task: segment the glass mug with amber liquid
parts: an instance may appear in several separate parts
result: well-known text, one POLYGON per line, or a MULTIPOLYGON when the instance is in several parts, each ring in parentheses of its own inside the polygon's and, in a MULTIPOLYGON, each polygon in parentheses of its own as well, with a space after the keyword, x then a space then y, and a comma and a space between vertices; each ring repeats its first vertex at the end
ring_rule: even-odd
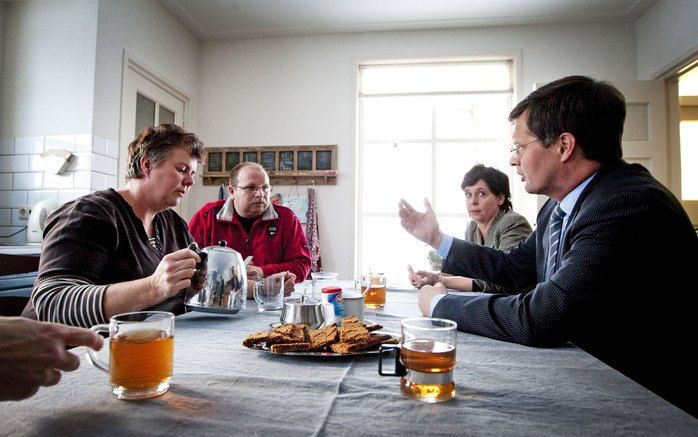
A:
POLYGON ((168 391, 173 372, 174 338, 174 314, 168 312, 152 311, 144 311, 121 314, 111 317, 109 325, 96 325, 89 329, 95 332, 109 332, 110 364, 103 363, 94 350, 88 349, 87 354, 88 361, 97 368, 109 374, 112 392, 118 399, 129 400, 152 398, 163 394, 168 391))
POLYGON ((423 402, 432 403, 442 402, 450 400, 455 396, 455 384, 453 378, 453 372, 456 362, 456 332, 457 324, 451 320, 432 318, 408 318, 401 321, 402 336, 400 345, 381 345, 379 360, 379 375, 384 376, 401 376, 401 390, 404 395, 423 402), (395 370, 392 374, 385 371, 383 364, 385 356, 394 353, 395 370))
POLYGON ((355 282, 355 291, 359 292, 364 295, 364 307, 370 309, 383 309, 386 302, 386 276, 381 273, 373 273, 360 276, 355 282))

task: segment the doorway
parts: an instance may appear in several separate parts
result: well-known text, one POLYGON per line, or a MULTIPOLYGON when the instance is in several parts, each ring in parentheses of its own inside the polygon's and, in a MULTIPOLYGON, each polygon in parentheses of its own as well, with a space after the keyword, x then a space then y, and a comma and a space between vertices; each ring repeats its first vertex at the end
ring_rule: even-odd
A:
POLYGON ((698 60, 687 70, 678 77, 679 111, 679 132, 681 164, 681 201, 695 227, 698 226, 698 174, 693 167, 698 163, 698 60))
MULTIPOLYGON (((125 182, 126 163, 128 159, 128 146, 142 129, 150 126, 168 123, 184 127, 185 114, 188 98, 173 86, 147 68, 140 62, 125 54, 123 80, 120 131, 118 186, 123 186, 125 182)), ((187 200, 185 196, 177 207, 173 208, 178 214, 182 215, 182 211, 186 210, 185 204, 187 200)))
POLYGON ((669 187, 682 204, 695 228, 698 229, 698 174, 693 167, 698 161, 698 52, 695 52, 661 77, 665 82, 667 92, 669 140, 670 148, 669 152, 670 159, 671 179, 669 187))

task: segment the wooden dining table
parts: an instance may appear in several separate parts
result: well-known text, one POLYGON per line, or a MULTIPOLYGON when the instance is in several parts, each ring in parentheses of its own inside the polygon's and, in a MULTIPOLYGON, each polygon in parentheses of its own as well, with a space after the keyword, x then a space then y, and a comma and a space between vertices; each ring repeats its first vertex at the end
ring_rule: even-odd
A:
MULTIPOLYGON (((176 317, 174 375, 171 391, 160 397, 143 401, 118 401, 111 393, 107 375, 90 366, 85 360, 83 347, 73 351, 84 358, 79 370, 65 374, 57 386, 42 389, 33 397, 24 401, 0 403, 0 435, 25 436, 101 435, 110 436, 372 436, 428 435, 433 436, 544 436, 633 435, 697 436, 698 420, 573 345, 556 348, 532 348, 460 332, 457 336, 457 362, 454 372, 456 395, 452 401, 436 404, 423 403, 402 396, 398 378, 378 376, 378 355, 370 354, 347 357, 287 356, 243 347, 242 339, 279 321, 279 312, 259 312, 255 301, 248 301, 246 308, 233 316, 191 312, 176 317)), ((400 318, 418 315, 415 290, 388 290, 385 309, 365 312, 366 321, 382 325, 386 331, 400 333, 400 318)))

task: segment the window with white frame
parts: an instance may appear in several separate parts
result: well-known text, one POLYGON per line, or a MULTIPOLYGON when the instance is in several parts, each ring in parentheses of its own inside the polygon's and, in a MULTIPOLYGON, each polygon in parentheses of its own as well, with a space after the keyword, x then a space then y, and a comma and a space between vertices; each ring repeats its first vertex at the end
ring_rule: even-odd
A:
MULTIPOLYGON (((407 284, 406 266, 410 264, 416 268, 428 268, 427 254, 431 249, 408 234, 400 225, 397 213, 399 199, 404 198, 418 209, 423 210, 423 199, 428 198, 437 215, 442 231, 462 239, 469 219, 460 185, 466 171, 477 163, 496 167, 508 174, 513 186, 518 178, 509 163, 509 144, 511 140, 511 126, 507 118, 512 107, 514 79, 511 60, 469 62, 392 63, 388 65, 359 65, 358 189, 357 246, 358 272, 384 272, 392 285, 407 284)), ((512 186, 513 194, 521 191, 512 186)), ((532 195, 528 202, 536 202, 532 195)))

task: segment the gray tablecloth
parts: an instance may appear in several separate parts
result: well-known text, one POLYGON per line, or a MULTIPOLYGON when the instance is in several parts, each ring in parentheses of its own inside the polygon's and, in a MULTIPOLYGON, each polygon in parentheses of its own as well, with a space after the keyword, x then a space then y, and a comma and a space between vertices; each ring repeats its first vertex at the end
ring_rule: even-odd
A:
MULTIPOLYGON (((107 376, 84 362, 78 371, 66 374, 58 386, 41 389, 37 395, 25 401, 0 403, 0 435, 107 435, 216 436, 220 435, 301 436, 346 435, 354 436, 427 435, 550 436, 601 435, 698 435, 698 421, 572 345, 555 349, 534 349, 458 332, 455 400, 440 404, 424 404, 401 396, 398 379, 378 376, 376 356, 333 359, 280 356, 244 348, 240 343, 244 337, 278 319, 278 313, 257 313, 254 302, 248 302, 249 309, 231 317, 192 312, 177 318, 175 330, 175 376, 171 391, 158 399, 136 402, 118 401, 111 395, 107 376)), ((386 312, 403 313, 416 311, 413 294, 389 293, 386 312)), ((379 312, 367 314, 367 318, 399 333, 399 317, 379 312)))

